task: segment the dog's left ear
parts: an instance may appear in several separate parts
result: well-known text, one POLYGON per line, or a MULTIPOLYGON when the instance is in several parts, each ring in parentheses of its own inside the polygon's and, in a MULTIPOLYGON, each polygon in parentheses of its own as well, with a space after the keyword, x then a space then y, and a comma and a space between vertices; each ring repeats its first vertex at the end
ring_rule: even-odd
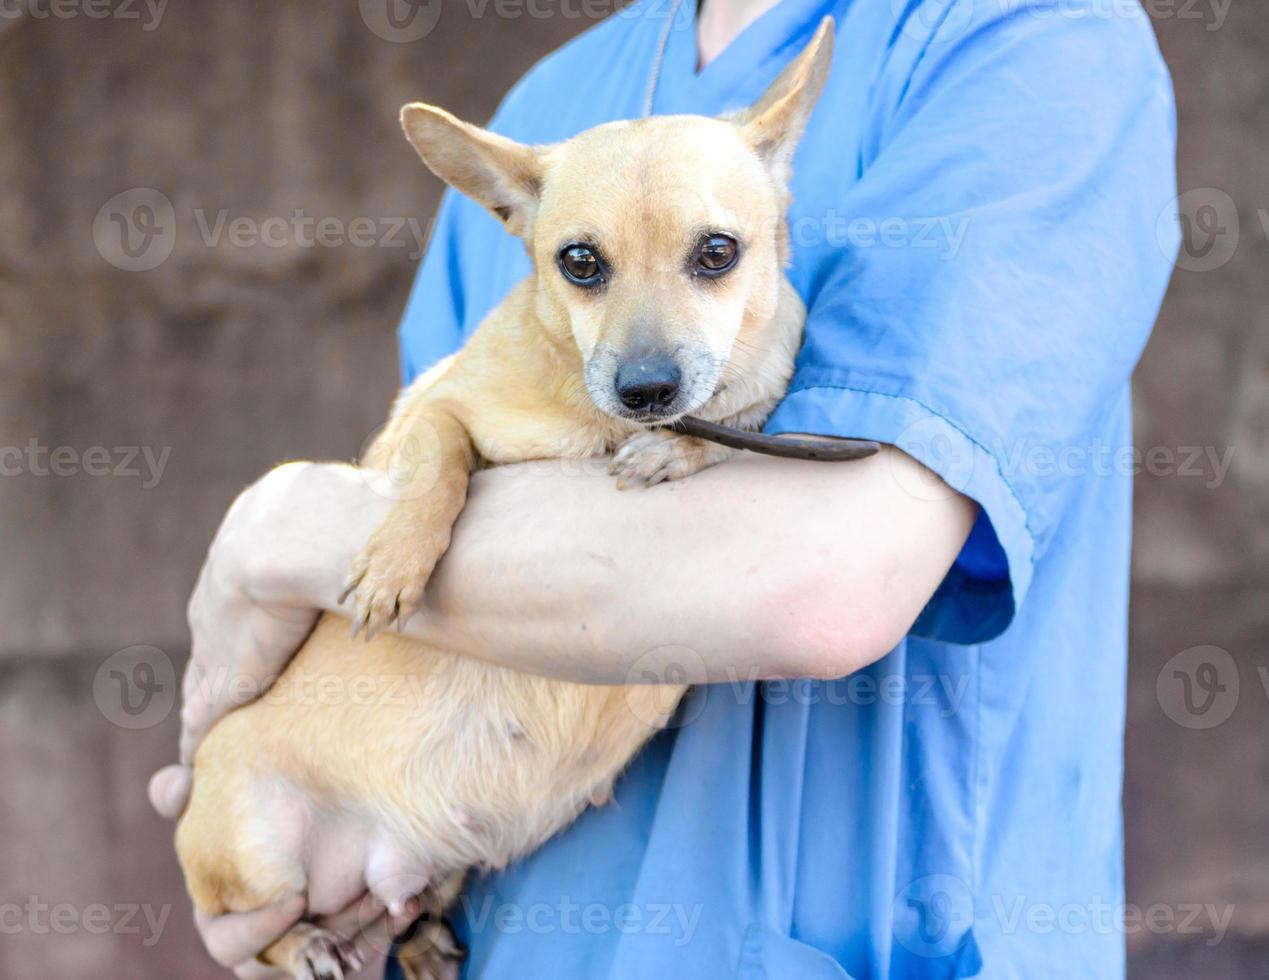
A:
POLYGON ((831 66, 834 43, 834 20, 829 16, 823 19, 809 43, 780 74, 758 101, 734 118, 749 145, 766 163, 775 177, 782 183, 787 183, 791 175, 791 160, 806 124, 821 94, 831 66))
POLYGON ((530 235, 540 196, 543 172, 541 151, 464 122, 442 109, 421 103, 411 103, 402 109, 400 118, 405 134, 426 165, 446 183, 480 203, 498 218, 511 233, 527 240, 530 235))

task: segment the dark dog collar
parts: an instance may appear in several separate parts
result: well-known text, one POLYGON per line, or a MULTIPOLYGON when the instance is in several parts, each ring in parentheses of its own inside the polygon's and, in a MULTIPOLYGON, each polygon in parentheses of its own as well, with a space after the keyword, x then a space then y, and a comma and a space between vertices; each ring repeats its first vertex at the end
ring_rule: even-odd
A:
POLYGON ((877 453, 881 447, 876 441, 828 437, 780 437, 759 433, 750 432, 689 416, 683 416, 667 427, 674 431, 729 447, 778 457, 829 462, 843 462, 866 458, 877 453))

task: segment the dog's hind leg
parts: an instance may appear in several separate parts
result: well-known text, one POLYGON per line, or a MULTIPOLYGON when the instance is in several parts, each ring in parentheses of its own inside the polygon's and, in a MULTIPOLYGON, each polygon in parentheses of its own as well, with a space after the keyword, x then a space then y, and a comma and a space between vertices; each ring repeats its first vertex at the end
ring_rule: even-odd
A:
POLYGON ((296 980, 346 980, 363 967, 364 962, 353 943, 328 930, 308 922, 300 922, 260 955, 262 962, 288 970, 296 980))
POLYGON ((397 955, 403 971, 408 980, 458 980, 467 951, 458 941, 444 917, 445 911, 452 906, 462 888, 466 874, 459 873, 441 882, 437 888, 430 888, 420 897, 423 902, 423 914, 399 941, 397 955))
MULTIPOLYGON (((305 807, 286 792, 262 793, 252 776, 253 729, 251 708, 227 715, 208 735, 199 753, 198 772, 189 803, 177 829, 177 850, 194 904, 200 912, 212 916, 255 909, 305 894, 309 885, 301 857, 307 826, 305 807)), ((288 971, 298 980, 347 980, 363 963, 354 945, 329 930, 301 921, 261 954, 260 960, 288 971)))

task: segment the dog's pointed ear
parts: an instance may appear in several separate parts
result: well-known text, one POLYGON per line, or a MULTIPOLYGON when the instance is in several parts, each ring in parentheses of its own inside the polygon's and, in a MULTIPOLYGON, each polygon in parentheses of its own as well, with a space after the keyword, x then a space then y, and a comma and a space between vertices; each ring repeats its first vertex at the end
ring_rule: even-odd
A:
POLYGON ((807 122, 821 94, 831 66, 834 43, 834 22, 832 16, 825 16, 810 42, 781 73, 757 101, 734 118, 749 145, 766 163, 776 178, 787 184, 793 154, 807 122))
POLYGON ((464 122, 442 109, 421 103, 411 103, 401 109, 401 123, 407 138, 429 169, 448 184, 481 204, 497 217, 511 233, 527 239, 530 235, 541 191, 543 164, 541 151, 464 122))

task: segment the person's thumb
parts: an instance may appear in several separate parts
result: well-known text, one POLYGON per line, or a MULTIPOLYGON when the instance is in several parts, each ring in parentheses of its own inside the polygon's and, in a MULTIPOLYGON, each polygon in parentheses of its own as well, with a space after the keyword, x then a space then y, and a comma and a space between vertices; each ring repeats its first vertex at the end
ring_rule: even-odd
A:
POLYGON ((152 806, 161 816, 175 820, 181 815, 189 799, 192 787, 192 769, 187 766, 176 764, 162 768, 152 776, 148 786, 148 794, 152 806))

